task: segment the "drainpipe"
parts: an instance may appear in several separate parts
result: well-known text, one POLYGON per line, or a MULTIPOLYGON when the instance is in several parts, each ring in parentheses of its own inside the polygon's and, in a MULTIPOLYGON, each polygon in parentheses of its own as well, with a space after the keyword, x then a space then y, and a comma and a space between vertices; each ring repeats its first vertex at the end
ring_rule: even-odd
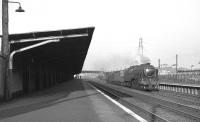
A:
POLYGON ((9 69, 13 70, 11 69, 13 69, 13 56, 17 53, 25 51, 30 49, 44 45, 50 43, 54 42, 58 42, 61 40, 57 39, 55 40, 49 40, 38 43, 33 45, 29 46, 16 50, 12 52, 11 53, 9 57, 9 69))
POLYGON ((46 37, 31 39, 24 39, 16 40, 12 40, 8 43, 12 44, 19 43, 30 42, 41 41, 50 40, 57 39, 70 38, 83 37, 87 37, 88 35, 88 33, 83 33, 81 34, 74 34, 63 36, 56 36, 46 37))
POLYGON ((11 88, 10 84, 11 86, 12 77, 13 63, 13 58, 16 53, 24 52, 24 51, 34 48, 44 45, 50 43, 57 42, 61 41, 59 39, 55 39, 53 40, 49 40, 38 43, 33 45, 29 46, 16 50, 12 52, 11 53, 9 56, 9 66, 8 71, 9 69, 8 73, 9 71, 8 76, 9 74, 8 79, 8 98, 9 100, 12 96, 11 97, 12 93, 11 95, 12 92, 9 90, 11 90, 10 86, 11 88))

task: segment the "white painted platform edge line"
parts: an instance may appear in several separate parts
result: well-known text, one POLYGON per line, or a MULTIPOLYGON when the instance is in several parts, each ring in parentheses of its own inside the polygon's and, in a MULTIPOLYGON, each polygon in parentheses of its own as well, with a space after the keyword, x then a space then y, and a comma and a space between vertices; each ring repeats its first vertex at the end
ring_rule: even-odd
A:
POLYGON ((148 121, 144 119, 129 109, 121 104, 110 97, 99 90, 97 89, 93 86, 89 84, 90 86, 99 92, 111 101, 122 109, 129 114, 141 122, 148 122, 148 121))

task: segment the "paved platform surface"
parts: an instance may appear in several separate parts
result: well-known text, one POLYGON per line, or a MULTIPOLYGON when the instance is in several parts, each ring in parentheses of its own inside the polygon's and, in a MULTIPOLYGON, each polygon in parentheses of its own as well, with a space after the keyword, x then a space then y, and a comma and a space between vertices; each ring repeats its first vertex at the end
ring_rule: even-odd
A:
POLYGON ((137 120, 125 112, 102 95, 90 86, 87 81, 77 80, 71 80, 71 81, 63 83, 48 89, 20 98, 11 101, 0 105, 0 122, 139 122, 137 120))

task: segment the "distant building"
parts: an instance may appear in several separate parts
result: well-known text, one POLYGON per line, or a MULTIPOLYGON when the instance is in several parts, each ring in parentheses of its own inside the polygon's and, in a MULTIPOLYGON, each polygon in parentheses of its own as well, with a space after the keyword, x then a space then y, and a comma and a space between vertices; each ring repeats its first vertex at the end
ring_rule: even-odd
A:
POLYGON ((176 73, 176 69, 172 67, 168 67, 170 66, 166 67, 163 67, 159 69, 159 74, 162 75, 171 74, 175 74, 176 73))
MULTIPOLYGON (((165 66, 167 67, 161 67, 159 70, 159 74, 161 75, 172 74, 176 74, 176 68, 169 66, 165 66)), ((178 71, 190 71, 192 70, 188 70, 190 69, 180 67, 179 69, 178 67, 178 71)), ((180 72, 178 72, 178 73, 179 73, 180 72)))

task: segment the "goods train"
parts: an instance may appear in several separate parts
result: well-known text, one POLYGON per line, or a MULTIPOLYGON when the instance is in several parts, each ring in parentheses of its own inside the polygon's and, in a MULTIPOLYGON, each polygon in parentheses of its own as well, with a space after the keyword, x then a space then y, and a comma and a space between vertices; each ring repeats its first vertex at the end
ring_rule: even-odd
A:
POLYGON ((144 64, 132 66, 123 70, 110 72, 106 72, 105 75, 106 80, 110 83, 118 85, 122 85, 128 87, 136 89, 144 90, 148 90, 150 91, 154 90, 158 90, 158 84, 159 86, 158 79, 158 71, 154 66, 149 63, 145 63, 147 64, 144 64))

